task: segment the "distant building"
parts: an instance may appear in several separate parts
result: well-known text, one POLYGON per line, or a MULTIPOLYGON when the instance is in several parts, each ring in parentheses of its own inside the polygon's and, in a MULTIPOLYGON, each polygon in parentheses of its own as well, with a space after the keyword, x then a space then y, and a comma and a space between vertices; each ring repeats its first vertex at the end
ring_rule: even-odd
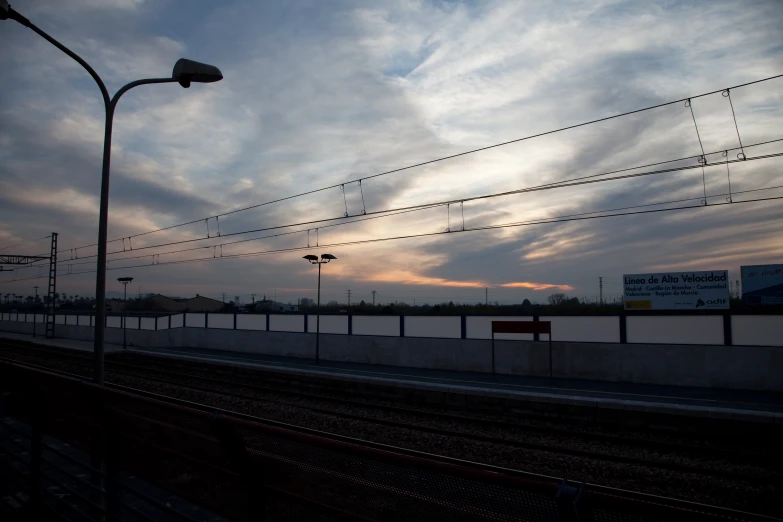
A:
POLYGON ((202 296, 197 294, 195 298, 173 298, 158 294, 154 294, 140 301, 125 301, 117 299, 113 299, 107 300, 107 311, 115 312, 132 311, 175 312, 218 312, 224 308, 225 304, 220 301, 202 296))
POLYGON ((253 305, 248 305, 248 308, 256 312, 273 312, 277 313, 286 312, 299 312, 299 305, 286 304, 270 300, 263 299, 265 300, 258 301, 253 305))

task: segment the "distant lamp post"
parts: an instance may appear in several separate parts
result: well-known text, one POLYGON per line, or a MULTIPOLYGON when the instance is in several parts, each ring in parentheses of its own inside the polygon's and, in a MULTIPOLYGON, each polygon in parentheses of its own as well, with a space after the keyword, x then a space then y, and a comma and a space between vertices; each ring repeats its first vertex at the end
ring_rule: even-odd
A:
POLYGON ((171 77, 143 79, 131 82, 122 87, 111 98, 103 81, 89 64, 76 54, 32 23, 9 5, 7 0, 0 0, 0 20, 12 19, 32 30, 80 64, 95 81, 101 92, 105 109, 105 135, 104 140, 99 215, 96 287, 96 311, 94 337, 94 381, 99 384, 103 384, 104 380, 105 295, 106 281, 108 217, 111 140, 114 111, 119 99, 125 92, 140 85, 162 83, 178 83, 186 89, 193 83, 208 83, 222 80, 222 73, 217 67, 181 58, 175 63, 171 77))
POLYGON ((320 295, 321 273, 321 265, 328 263, 332 260, 338 259, 336 257, 330 254, 322 254, 320 259, 315 255, 307 255, 302 258, 307 260, 312 264, 318 264, 318 279, 317 302, 316 338, 316 352, 315 354, 316 364, 320 364, 320 354, 319 350, 320 334, 320 295))
POLYGON ((35 296, 33 306, 33 338, 37 337, 36 336, 36 307, 38 300, 38 288, 37 284, 34 288, 35 292, 35 296))
MULTIPOLYGON (((133 277, 122 277, 117 280, 122 283, 124 287, 124 294, 123 307, 125 307, 127 302, 127 284, 133 281, 133 277)), ((121 317, 122 322, 123 334, 123 349, 126 349, 126 337, 125 314, 123 309, 123 313, 121 317)))

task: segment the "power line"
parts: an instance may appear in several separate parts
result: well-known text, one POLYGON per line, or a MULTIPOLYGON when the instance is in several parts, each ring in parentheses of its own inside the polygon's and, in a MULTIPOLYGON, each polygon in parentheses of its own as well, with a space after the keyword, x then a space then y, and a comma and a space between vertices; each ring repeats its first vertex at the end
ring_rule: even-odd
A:
MULTIPOLYGON (((114 262, 152 257, 153 264, 160 264, 159 255, 167 255, 211 248, 216 249, 221 248, 221 257, 227 257, 222 255, 222 246, 227 246, 247 242, 306 232, 307 229, 275 234, 260 237, 200 247, 181 249, 172 251, 119 258, 109 260, 114 262), (156 255, 159 263, 154 262, 156 255)), ((702 197, 673 200, 667 202, 646 204, 573 214, 565 216, 559 218, 571 217, 639 208, 697 200, 707 201, 702 197)), ((437 202, 422 208, 417 207, 396 212, 396 213, 379 216, 373 216, 351 220, 350 222, 325 225, 320 228, 325 228, 343 225, 355 222, 402 214, 424 209, 445 206, 449 202, 437 202)), ((775 186, 765 188, 731 192, 726 194, 712 195, 707 197, 731 196, 731 195, 779 188, 783 186, 775 186)), ((590 183, 612 180, 651 174, 652 173, 638 173, 600 180, 594 180, 583 183, 590 183)), ((766 159, 783 155, 783 153, 746 158, 747 160, 766 159)), ((662 171, 653 171, 653 173, 667 172, 691 168, 699 168, 699 164, 678 169, 666 169, 662 171)), ((58 264, 73 266, 88 264, 93 264, 93 262, 86 262, 76 263, 64 261, 58 264)), ((737 159, 719 163, 713 163, 712 166, 716 166, 731 162, 747 161, 737 159)), ((528 189, 520 189, 520 191, 511 191, 511 193, 517 193, 528 189)), ((485 198, 489 196, 479 196, 475 199, 485 198)), ((507 196, 508 192, 497 194, 507 196)), ((559 188, 562 186, 555 186, 547 188, 559 188)), ((19 270, 32 267, 21 267, 19 270)), ((218 257, 214 252, 212 257, 218 257)), ((570 182, 567 186, 572 186, 570 182)), ((585 176, 588 178, 593 176, 585 176)))
MULTIPOLYGON (((470 232, 511 228, 522 226, 527 226, 587 220, 602 218, 655 213, 703 208, 718 207, 748 203, 756 203, 783 199, 783 195, 765 198, 721 203, 707 205, 701 204, 659 209, 640 210, 599 215, 576 215, 569 217, 550 218, 525 222, 510 223, 470 228, 456 232, 433 232, 344 242, 320 245, 324 248, 338 247, 426 237, 431 237, 462 232, 470 232)), ((228 255, 223 257, 211 257, 172 261, 152 264, 151 263, 119 267, 109 267, 108 270, 122 270, 154 266, 183 264, 222 259, 233 259, 291 252, 304 250, 312 247, 292 247, 281 249, 228 255)), ((7 280, 4 283, 39 279, 35 277, 7 280)), ((63 275, 76 275, 96 272, 94 270, 87 270, 63 275)), ((668 204, 667 201, 653 204, 640 205, 640 207, 668 204)), ((768 190, 774 187, 756 189, 752 191, 768 190)), ((689 198, 689 200, 703 199, 699 198, 689 198)), ((745 191, 738 191, 733 194, 738 194, 745 191)), ((727 194, 721 194, 712 197, 723 196, 727 194)), ((595 211, 595 213, 609 211, 595 211)))
MULTIPOLYGON (((655 163, 569 179, 525 188, 458 199, 447 200, 391 209, 387 209, 368 213, 363 217, 352 216, 348 221, 324 225, 328 221, 347 220, 345 216, 334 217, 262 228, 225 234, 216 237, 228 237, 301 226, 319 225, 315 230, 346 225, 352 223, 430 209, 455 204, 525 193, 633 178, 703 168, 703 164, 699 164, 623 175, 599 179, 600 177, 662 164, 696 158, 702 156, 690 156, 685 158, 655 163)), ((215 249, 230 245, 282 236, 309 232, 312 228, 268 235, 257 238, 253 238, 161 253, 124 258, 129 259, 177 253, 211 248, 215 249)), ((129 250, 110 252, 109 255, 113 255, 142 250, 146 250, 215 239, 215 237, 196 238, 140 247, 129 250)), ((748 161, 773 158, 783 155, 783 152, 765 155, 748 157, 711 163, 709 166, 716 166, 748 161)), ((744 146, 745 149, 760 145, 783 141, 782 138, 744 146)), ((97 257, 97 254, 92 254, 75 259, 87 259, 97 257)), ((58 263, 76 265, 85 263, 68 263, 74 260, 65 260, 58 263)), ((707 155, 712 155, 725 152, 716 151, 707 155)), ((739 150, 739 147, 724 151, 739 150)))
MULTIPOLYGON (((265 202, 178 224, 120 238, 115 238, 107 242, 114 242, 137 237, 214 219, 252 209, 344 186, 346 184, 375 178, 468 155, 536 138, 590 125, 679 103, 760 83, 783 77, 783 73, 765 78, 722 89, 696 95, 618 114, 527 136, 434 159, 394 169, 328 186, 265 202)), ((85 245, 68 250, 76 250, 96 246, 97 244, 85 245)))
POLYGON ((0 248, 0 251, 6 250, 27 244, 43 240, 43 239, 47 239, 51 237, 51 235, 48 235, 37 239, 25 241, 12 245, 0 248))

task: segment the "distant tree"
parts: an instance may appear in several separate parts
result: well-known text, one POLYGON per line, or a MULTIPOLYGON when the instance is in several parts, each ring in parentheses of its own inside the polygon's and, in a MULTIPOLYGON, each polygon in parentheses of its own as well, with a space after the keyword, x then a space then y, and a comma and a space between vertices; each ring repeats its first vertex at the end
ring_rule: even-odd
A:
POLYGON ((522 307, 524 308, 528 308, 532 307, 532 305, 529 299, 524 299, 522 303, 522 307))
POLYGON ((365 307, 366 305, 365 301, 363 300, 361 300, 359 304, 360 307, 365 307))
POLYGON ((549 304, 553 306, 558 306, 563 304, 566 302, 567 298, 566 294, 562 293, 554 294, 549 295, 548 300, 549 304))
POLYGON ((334 300, 332 300, 328 302, 326 306, 333 307, 338 307, 340 306, 338 301, 334 300))

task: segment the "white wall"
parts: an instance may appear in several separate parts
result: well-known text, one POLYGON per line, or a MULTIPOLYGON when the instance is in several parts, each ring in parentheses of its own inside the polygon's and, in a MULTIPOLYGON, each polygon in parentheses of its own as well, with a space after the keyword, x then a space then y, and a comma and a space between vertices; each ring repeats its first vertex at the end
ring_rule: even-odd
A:
POLYGON ((106 327, 111 328, 120 328, 122 325, 121 321, 121 317, 117 316, 107 316, 106 321, 106 327))
POLYGON ((689 344, 709 344, 720 345, 724 344, 722 316, 627 316, 627 343, 689 344))
MULTIPOLYGON (((339 316, 331 315, 322 315, 320 318, 320 333, 344 334, 348 334, 348 316, 346 315, 339 316)), ((308 316, 308 332, 312 333, 316 331, 316 324, 317 316, 314 314, 308 316)), ((354 324, 355 326, 355 318, 353 318, 354 324)))
MULTIPOLYGON (((620 343, 620 317, 614 316, 541 316, 540 321, 551 321, 552 341, 603 342, 620 343)), ((548 340, 547 334, 541 334, 540 340, 548 340)))
POLYGON ((303 315, 292 315, 270 314, 269 319, 269 327, 270 331, 277 331, 300 332, 304 332, 304 322, 303 315))
MULTIPOLYGON (((657 316, 634 315, 627 317, 627 339, 629 343, 716 345, 723 345, 723 315, 688 316, 657 316)), ((541 321, 552 321, 553 341, 619 343, 619 316, 541 316, 541 321)), ((783 315, 736 315, 731 317, 733 344, 739 346, 783 346, 783 315)), ((409 316, 405 318, 405 337, 449 338, 458 339, 461 335, 461 318, 457 316, 409 316)), ((399 337, 399 316, 358 316, 353 316, 353 334, 392 337, 399 337)), ((490 323, 495 320, 532 320, 531 316, 469 316, 465 318, 468 339, 490 339, 490 323)), ((271 314, 270 319, 271 330, 285 332, 303 332, 303 314, 271 314)), ((348 330, 348 316, 321 316, 321 329, 323 333, 346 334, 348 330)), ((237 330, 265 330, 266 315, 237 314, 237 330)), ((234 319, 232 314, 209 314, 209 329, 232 329, 234 319)), ((151 330, 155 329, 155 318, 127 317, 127 329, 136 329, 151 330)), ((186 326, 204 328, 205 314, 188 313, 186 326)), ((76 325, 77 317, 60 314, 56 316, 56 324, 76 325)), ((2 314, 3 320, 25 322, 25 314, 6 313, 2 314)), ((121 328, 121 316, 107 316, 107 328, 121 328)), ((532 338, 532 334, 498 334, 496 339, 532 338)), ((183 327, 183 314, 171 315, 172 328, 183 327)), ((90 316, 78 316, 78 326, 90 326, 90 316)), ((168 329, 168 316, 158 318, 158 329, 168 329)), ((315 332, 315 315, 308 315, 308 332, 315 332)), ((45 323, 45 314, 36 314, 36 321, 45 323)), ((27 315, 26 322, 33 322, 33 313, 27 315)), ((546 340, 548 336, 541 334, 541 340, 546 340)))
POLYGON ((210 328, 233 329, 234 323, 234 314, 224 314, 210 313, 208 317, 208 321, 207 326, 210 328))
POLYGON ((400 333, 400 321, 399 316, 353 316, 353 321, 352 330, 354 335, 398 336, 400 333))
POLYGON ((237 317, 237 329, 248 330, 266 330, 266 315, 248 314, 239 314, 237 317))
POLYGON ((201 313, 185 313, 185 327, 198 327, 202 328, 205 327, 205 314, 201 313))
POLYGON ((155 318, 153 317, 143 317, 141 318, 140 319, 140 329, 145 330, 155 330, 155 318))
POLYGON ((140 329, 140 317, 125 317, 125 328, 128 329, 140 329))
POLYGON ((461 338, 461 317, 447 316, 438 317, 424 316, 405 316, 404 321, 405 337, 425 337, 448 338, 461 338))
POLYGON ((783 317, 770 315, 739 315, 737 316, 732 316, 732 344, 737 345, 764 346, 779 346, 783 345, 783 317))

